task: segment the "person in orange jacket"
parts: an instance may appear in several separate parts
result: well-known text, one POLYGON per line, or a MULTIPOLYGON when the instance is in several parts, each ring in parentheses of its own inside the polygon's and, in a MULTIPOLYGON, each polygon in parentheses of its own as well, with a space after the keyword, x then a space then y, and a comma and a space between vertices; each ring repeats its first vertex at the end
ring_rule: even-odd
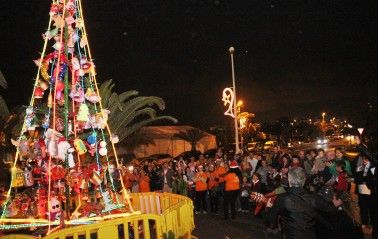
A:
POLYGON ((150 177, 146 174, 144 170, 141 170, 139 180, 139 192, 143 193, 144 192, 148 192, 152 191, 150 189, 150 177))
POLYGON ((124 169, 123 174, 123 180, 125 188, 131 192, 133 184, 136 179, 134 174, 132 173, 133 169, 133 166, 131 166, 129 167, 124 169))
POLYGON ((224 218, 226 221, 229 217, 229 206, 231 209, 231 215, 234 220, 236 217, 236 200, 239 194, 240 188, 240 180, 238 174, 238 165, 236 161, 231 161, 229 168, 226 165, 226 171, 228 168, 228 171, 224 178, 225 182, 224 203, 224 218))
POLYGON ((195 186, 196 196, 195 194, 196 208, 195 212, 196 214, 200 213, 201 207, 202 206, 203 213, 206 214, 207 207, 206 196, 208 187, 207 186, 207 182, 208 176, 206 175, 208 174, 203 171, 203 167, 204 166, 200 165, 197 168, 197 172, 193 180, 195 182, 195 186))
POLYGON ((225 184, 224 180, 224 176, 225 176, 227 172, 224 166, 224 163, 222 159, 217 159, 216 162, 216 170, 215 168, 218 178, 216 180, 218 181, 219 185, 219 191, 223 193, 225 184))
POLYGON ((209 177, 208 184, 209 195, 211 212, 216 213, 218 212, 218 197, 219 189, 218 191, 219 185, 219 178, 218 173, 215 169, 214 165, 212 163, 209 167, 209 171, 208 173, 209 177))

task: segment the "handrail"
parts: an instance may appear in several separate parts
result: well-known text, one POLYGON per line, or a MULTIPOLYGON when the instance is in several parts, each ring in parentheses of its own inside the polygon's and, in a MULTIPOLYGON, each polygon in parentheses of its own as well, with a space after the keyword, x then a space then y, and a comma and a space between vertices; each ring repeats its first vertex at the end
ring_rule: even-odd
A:
MULTIPOLYGON (((146 239, 155 238, 162 239, 164 233, 172 232, 178 237, 191 238, 191 233, 194 228, 193 203, 189 198, 175 194, 165 193, 134 193, 129 196, 135 210, 139 210, 142 214, 131 214, 130 216, 101 221, 94 224, 84 225, 65 228, 56 231, 42 238, 45 239, 65 239, 69 237, 75 239, 82 238, 89 239, 93 238, 102 239, 114 238, 115 239, 137 239, 141 238, 146 239)), ((25 235, 7 235, 0 238, 3 239, 36 239, 36 237, 25 235)))

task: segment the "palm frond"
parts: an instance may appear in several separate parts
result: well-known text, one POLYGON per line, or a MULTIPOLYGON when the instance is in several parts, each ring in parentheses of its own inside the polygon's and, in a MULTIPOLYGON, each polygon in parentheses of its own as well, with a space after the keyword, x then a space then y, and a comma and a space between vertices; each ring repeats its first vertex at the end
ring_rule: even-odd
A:
POLYGON ((111 79, 101 84, 99 89, 103 107, 109 109, 110 113, 108 123, 113 132, 118 135, 120 142, 140 129, 144 126, 160 120, 168 120, 176 123, 178 119, 168 116, 158 116, 154 106, 164 111, 165 107, 165 103, 162 98, 154 96, 138 96, 139 92, 134 90, 124 92, 120 94, 113 92, 113 89, 115 85, 111 79))
POLYGON ((120 102, 124 102, 130 98, 131 97, 136 96, 140 93, 139 92, 134 90, 129 90, 131 91, 122 92, 124 93, 119 94, 119 98, 120 102))
POLYGON ((1 95, 0 98, 0 118, 4 120, 4 122, 9 115, 10 114, 9 109, 5 101, 1 95))
POLYGON ((7 89, 8 85, 7 87, 7 82, 2 72, 0 70, 0 86, 5 89, 7 89))
POLYGON ((139 96, 139 97, 134 98, 124 104, 122 113, 121 113, 116 116, 116 120, 113 121, 118 123, 118 124, 114 130, 117 131, 122 127, 125 127, 127 122, 133 114, 136 111, 147 106, 151 106, 156 105, 160 108, 164 108, 165 104, 163 100, 159 97, 149 96, 151 97, 143 97, 139 96))
POLYGON ((101 99, 102 104, 104 108, 108 108, 109 104, 109 98, 111 97, 112 93, 112 89, 113 89, 115 85, 112 81, 111 79, 107 81, 106 81, 100 85, 99 92, 101 99))

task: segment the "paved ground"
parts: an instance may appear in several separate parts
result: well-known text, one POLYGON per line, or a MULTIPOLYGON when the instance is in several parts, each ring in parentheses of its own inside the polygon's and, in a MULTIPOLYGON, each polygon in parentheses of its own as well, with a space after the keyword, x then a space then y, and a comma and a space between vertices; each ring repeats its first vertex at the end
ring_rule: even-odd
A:
MULTIPOLYGON (((206 214, 195 215, 195 224, 196 228, 192 234, 200 239, 280 239, 279 233, 275 235, 267 232, 266 231, 261 219, 255 217, 250 214, 241 214, 239 213, 236 219, 224 221, 222 215, 206 214)), ((365 235, 365 239, 371 239, 371 235, 365 235)))
POLYGON ((193 233, 193 235, 201 239, 224 239, 228 237, 230 239, 263 239, 267 238, 271 239, 280 238, 277 236, 275 236, 266 232, 261 219, 256 218, 250 214, 243 214, 239 213, 236 219, 231 219, 227 221, 223 220, 223 215, 216 215, 209 213, 205 215, 201 214, 195 216, 195 223, 196 227, 193 233))

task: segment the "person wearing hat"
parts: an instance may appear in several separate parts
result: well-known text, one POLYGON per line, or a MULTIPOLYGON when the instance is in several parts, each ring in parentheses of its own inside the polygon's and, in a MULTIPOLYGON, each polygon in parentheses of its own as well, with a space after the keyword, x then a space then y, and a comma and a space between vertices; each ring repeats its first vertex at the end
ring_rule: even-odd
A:
POLYGON ((203 167, 204 166, 200 165, 197 168, 197 172, 195 176, 194 175, 195 189, 196 192, 195 196, 196 208, 195 212, 196 214, 200 213, 201 207, 202 206, 203 213, 206 214, 207 208, 206 196, 208 187, 207 186, 207 178, 208 180, 207 174, 203 171, 203 167))
POLYGON ((236 161, 231 161, 229 167, 226 166, 227 173, 224 178, 225 182, 224 203, 224 218, 226 221, 229 217, 229 206, 231 210, 231 216, 234 220, 236 217, 236 200, 239 194, 240 188, 240 181, 241 181, 238 174, 241 176, 240 170, 236 161))

